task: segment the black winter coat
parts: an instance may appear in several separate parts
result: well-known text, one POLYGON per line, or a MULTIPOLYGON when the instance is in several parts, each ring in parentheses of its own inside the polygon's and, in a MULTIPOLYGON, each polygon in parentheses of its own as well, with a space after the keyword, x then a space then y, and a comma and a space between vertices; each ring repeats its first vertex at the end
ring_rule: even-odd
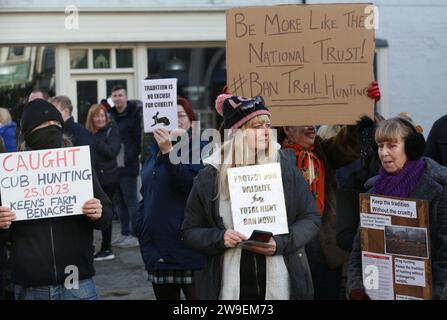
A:
MULTIPOLYGON (((301 173, 297 169, 295 163, 295 154, 290 150, 279 150, 287 217, 289 228, 289 234, 274 235, 276 243, 276 255, 282 255, 291 279, 291 300, 300 299, 313 299, 313 287, 310 272, 304 247, 308 242, 318 234, 321 223, 320 215, 314 198, 308 186, 301 173)), ((185 242, 189 247, 206 256, 207 260, 205 268, 195 273, 196 294, 199 299, 218 299, 221 288, 223 256, 226 249, 224 245, 224 237, 225 229, 222 218, 219 214, 219 200, 216 196, 218 188, 216 184, 218 172, 213 166, 207 165, 197 176, 185 207, 185 216, 182 226, 182 235, 185 242)))
POLYGON ((108 123, 105 127, 96 132, 93 137, 95 145, 95 155, 94 166, 100 182, 102 186, 117 183, 119 180, 117 162, 117 157, 121 148, 121 141, 118 128, 113 121, 108 123))
POLYGON ((443 166, 447 166, 447 114, 439 119, 434 123, 432 128, 427 139, 427 145, 426 156, 434 160, 443 166))
POLYGON ((123 150, 120 151, 124 153, 124 167, 119 167, 120 177, 127 176, 136 177, 139 173, 139 155, 141 151, 141 109, 135 104, 128 102, 125 109, 121 114, 117 111, 116 107, 111 109, 111 115, 117 124, 119 131, 123 150))
POLYGON ((106 229, 110 225, 112 217, 112 209, 111 202, 101 187, 93 170, 93 185, 94 197, 100 200, 102 205, 102 218, 92 222, 85 214, 63 217, 21 221, 13 222, 9 230, 0 230, 0 240, 4 235, 11 242, 10 253, 12 283, 24 286, 38 286, 59 285, 64 283, 66 278, 69 274, 65 273, 67 266, 76 266, 79 273, 79 280, 90 278, 95 274, 93 263, 93 229, 106 229))

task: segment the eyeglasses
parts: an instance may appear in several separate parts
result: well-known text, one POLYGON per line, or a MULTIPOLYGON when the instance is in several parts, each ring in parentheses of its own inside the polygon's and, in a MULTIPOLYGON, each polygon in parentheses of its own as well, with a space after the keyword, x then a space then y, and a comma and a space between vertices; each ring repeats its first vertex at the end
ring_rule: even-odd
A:
POLYGON ((181 112, 179 113, 178 114, 178 118, 182 118, 187 117, 189 116, 185 113, 181 112))
POLYGON ((263 96, 256 96, 251 100, 245 101, 240 105, 241 110, 245 110, 253 108, 257 106, 265 106, 265 103, 263 98, 261 97, 263 96))

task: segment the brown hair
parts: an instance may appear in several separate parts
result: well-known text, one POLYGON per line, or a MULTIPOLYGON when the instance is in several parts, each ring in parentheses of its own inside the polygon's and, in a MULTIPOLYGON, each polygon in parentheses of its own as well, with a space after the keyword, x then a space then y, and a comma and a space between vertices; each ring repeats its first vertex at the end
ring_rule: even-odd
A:
POLYGON ((412 125, 412 122, 406 119, 403 120, 399 117, 395 117, 385 120, 384 120, 379 123, 375 132, 375 139, 376 143, 389 142, 397 142, 400 138, 403 140, 410 135, 413 131, 410 127, 403 122, 404 121, 410 122, 412 125))
POLYGON ((50 100, 47 100, 55 106, 59 105, 61 111, 67 109, 69 110, 69 114, 72 115, 73 110, 73 106, 71 101, 67 96, 59 95, 61 96, 56 96, 49 99, 50 100))
POLYGON ((93 117, 97 115, 101 110, 104 112, 106 118, 106 122, 107 124, 110 120, 106 110, 104 106, 100 104, 95 104, 90 107, 90 108, 88 112, 86 122, 86 126, 87 130, 94 134, 99 130, 95 128, 95 127, 93 123, 93 117))
POLYGON ((182 106, 188 116, 188 117, 191 122, 197 120, 197 118, 193 110, 193 108, 190 102, 190 101, 183 97, 180 97, 180 95, 177 99, 177 104, 182 106))

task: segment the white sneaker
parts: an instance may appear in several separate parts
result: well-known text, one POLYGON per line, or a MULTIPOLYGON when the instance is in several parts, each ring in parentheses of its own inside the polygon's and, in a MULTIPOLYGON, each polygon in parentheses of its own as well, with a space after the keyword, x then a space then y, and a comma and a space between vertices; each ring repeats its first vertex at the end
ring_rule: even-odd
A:
POLYGON ((110 243, 115 246, 120 243, 127 239, 128 236, 122 235, 121 233, 117 235, 115 239, 110 243))
POLYGON ((130 235, 128 236, 127 236, 125 240, 121 242, 116 244, 115 246, 121 248, 126 248, 135 247, 139 246, 139 243, 137 238, 130 235))

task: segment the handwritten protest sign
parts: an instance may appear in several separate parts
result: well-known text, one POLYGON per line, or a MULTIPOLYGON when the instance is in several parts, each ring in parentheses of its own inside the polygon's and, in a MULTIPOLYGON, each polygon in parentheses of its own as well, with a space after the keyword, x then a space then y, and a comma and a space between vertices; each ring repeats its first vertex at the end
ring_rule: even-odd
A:
POLYGON ((373 100, 367 97, 367 88, 373 79, 374 37, 374 17, 373 6, 369 4, 327 4, 323 5, 288 5, 265 7, 242 7, 229 9, 226 14, 227 22, 227 82, 231 93, 248 97, 259 95, 263 96, 272 113, 272 123, 276 126, 322 124, 346 124, 353 123, 363 115, 373 116, 373 100))
POLYGON ((26 220, 59 217, 82 214, 82 205, 89 199, 93 198, 92 173, 89 146, 63 148, 0 154, 0 178, 2 205, 10 208, 16 215, 16 220, 26 220))
POLYGON ((282 181, 280 163, 272 163, 270 164, 249 166, 245 167, 239 167, 228 169, 228 176, 233 222, 234 229, 249 237, 253 230, 271 231, 274 235, 288 233, 288 228, 282 181))
POLYGON ((360 232, 363 263, 363 277, 366 290, 372 299, 410 299, 431 299, 432 281, 429 234, 428 229, 429 225, 428 202, 424 200, 405 198, 375 196, 367 194, 360 194, 361 227, 360 232), (383 279, 388 279, 392 274, 392 282, 387 280, 385 285, 383 279), (373 275, 376 269, 377 276, 373 275))
POLYGON ((156 79, 152 80, 143 80, 143 108, 144 128, 144 132, 152 132, 158 128, 163 128, 168 130, 172 130, 178 128, 177 101, 177 79, 156 79))

